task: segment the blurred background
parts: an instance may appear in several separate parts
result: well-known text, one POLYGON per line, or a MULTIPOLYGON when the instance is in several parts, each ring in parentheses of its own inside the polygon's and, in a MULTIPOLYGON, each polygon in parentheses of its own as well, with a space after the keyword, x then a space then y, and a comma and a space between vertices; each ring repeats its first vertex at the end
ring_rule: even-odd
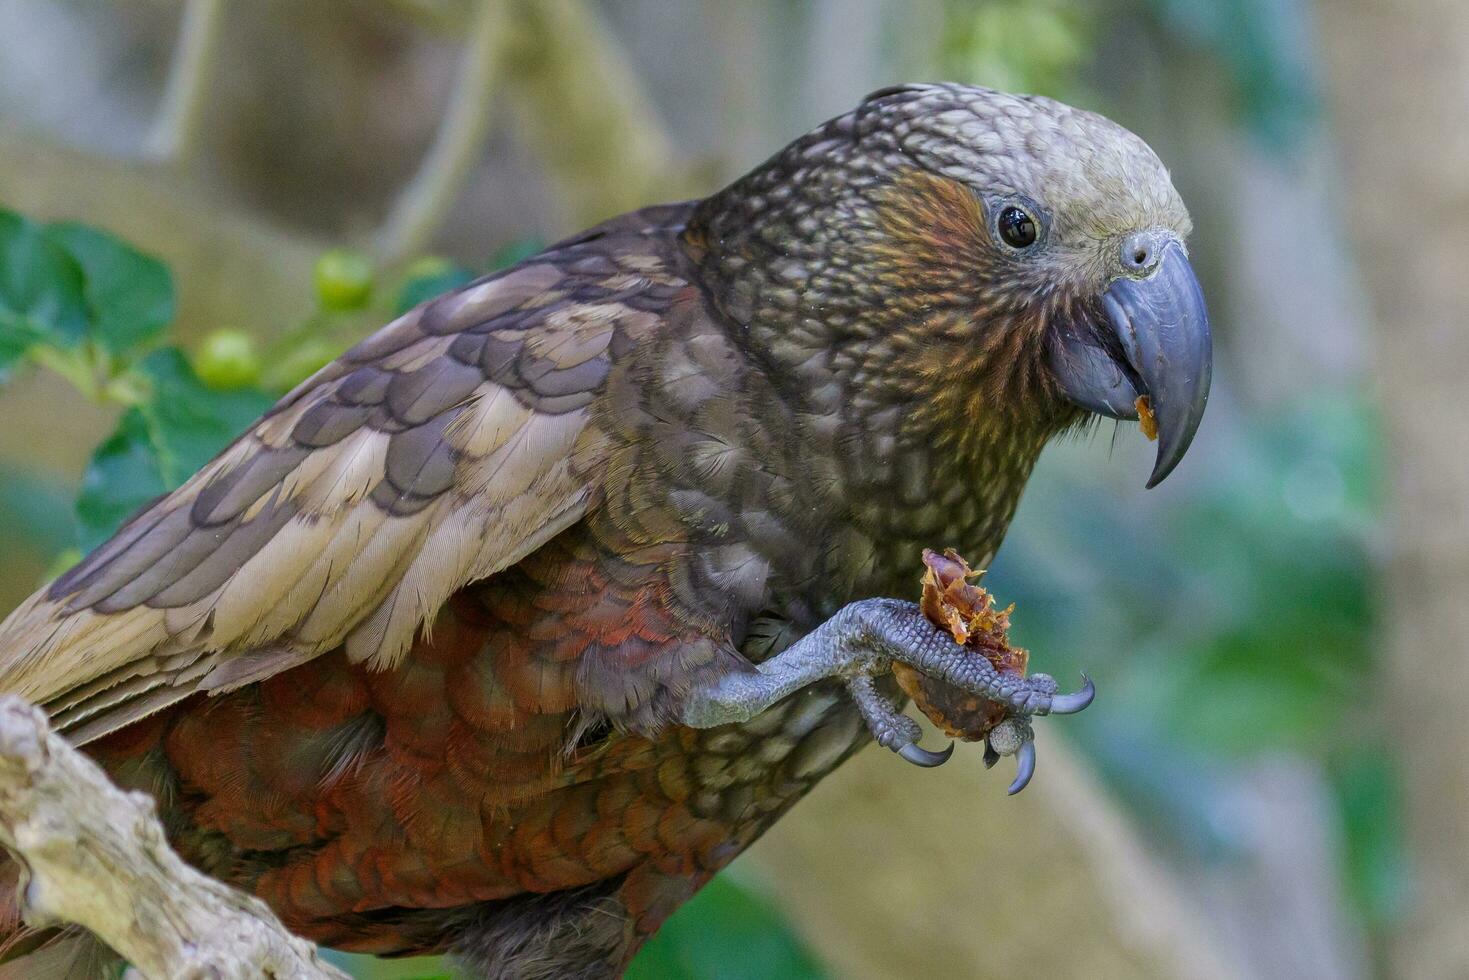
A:
MULTIPOLYGON (((1011 800, 969 745, 942 771, 918 771, 874 750, 853 759, 671 921, 637 961, 635 977, 944 977, 1469 977, 1469 424, 1464 394, 1469 300, 1469 8, 1456 0, 1091 0, 340 0, 334 4, 259 0, 0 0, 0 610, 97 541, 139 502, 177 482, 281 391, 404 307, 620 210, 711 191, 875 88, 898 81, 946 79, 1051 95, 1109 115, 1145 137, 1169 165, 1198 228, 1190 246, 1211 304, 1217 340, 1213 405, 1185 464, 1158 490, 1142 492, 1152 450, 1131 425, 1047 450, 986 586, 1017 606, 1015 635, 1040 667, 1066 679, 1085 665, 1102 691, 1094 709, 1064 725, 1041 724, 1041 771, 1028 793, 1011 800)), ((433 976, 440 964, 343 959, 362 977, 433 976)))

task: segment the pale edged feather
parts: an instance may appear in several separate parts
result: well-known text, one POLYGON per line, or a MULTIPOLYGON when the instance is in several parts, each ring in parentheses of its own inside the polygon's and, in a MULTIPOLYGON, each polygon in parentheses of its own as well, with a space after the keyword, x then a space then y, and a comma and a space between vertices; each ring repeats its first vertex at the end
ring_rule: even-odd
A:
POLYGON ((297 387, 275 409, 186 483, 129 524, 78 570, 87 603, 75 602, 76 590, 36 593, 0 624, 0 686, 63 713, 69 736, 85 742, 191 694, 250 684, 342 644, 351 658, 381 669, 394 666, 454 591, 517 562, 581 519, 605 473, 607 437, 587 422, 608 367, 589 361, 608 358, 615 329, 642 336, 657 327, 657 316, 616 302, 578 302, 580 274, 543 259, 412 310, 297 387), (214 555, 222 547, 241 557, 233 569, 214 555), (155 609, 148 597, 166 593, 175 598, 155 609), (109 599, 116 611, 100 612, 90 604, 109 599), (466 367, 484 372, 482 384, 464 375, 466 367), (437 448, 421 431, 436 425, 437 448))
MULTIPOLYGON (((482 436, 472 417, 454 429, 463 441, 489 453, 483 459, 462 451, 453 491, 413 514, 389 516, 369 497, 382 480, 387 433, 363 431, 308 454, 276 489, 245 508, 241 520, 259 519, 274 505, 290 500, 306 508, 291 517, 218 587, 192 604, 161 609, 141 605, 105 615, 86 608, 69 613, 42 592, 30 598, 0 626, 0 687, 63 713, 68 736, 95 738, 200 690, 217 690, 263 678, 345 642, 350 657, 381 669, 399 661, 419 631, 453 591, 519 560, 580 517, 588 497, 583 479, 562 462, 586 424, 583 411, 548 417, 526 409, 489 382, 475 403, 496 406, 483 417, 501 442, 482 436), (189 650, 198 670, 164 670, 154 653, 189 650), (222 671, 220 666, 263 646, 280 651, 251 661, 251 666, 222 671), (507 500, 517 502, 515 515, 502 515, 507 500), (435 533, 438 523, 452 516, 448 529, 435 533), (540 500, 524 499, 534 485, 540 500)), ((201 489, 227 468, 215 465, 158 505, 171 513, 191 506, 201 489)), ((250 459, 241 442, 227 451, 237 467, 250 459)))

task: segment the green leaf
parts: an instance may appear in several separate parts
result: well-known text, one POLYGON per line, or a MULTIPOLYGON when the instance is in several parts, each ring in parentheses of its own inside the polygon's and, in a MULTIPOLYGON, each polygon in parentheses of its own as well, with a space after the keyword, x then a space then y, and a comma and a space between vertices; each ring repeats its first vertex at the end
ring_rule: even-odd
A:
POLYGON ((1066 96, 1073 86, 1077 69, 1088 57, 1091 30, 1086 12, 1053 0, 946 0, 940 54, 943 75, 1007 90, 1066 96))
POLYGON ((1332 783, 1338 800, 1344 834, 1346 874, 1353 897, 1370 925, 1385 930, 1399 922, 1411 904, 1412 873, 1406 844, 1400 776, 1389 756, 1359 750, 1357 746, 1349 746, 1331 768, 1332 783))
POLYGON ((76 505, 80 547, 87 552, 108 538, 121 523, 147 503, 167 491, 147 423, 139 410, 131 409, 123 415, 116 430, 96 449, 85 473, 76 505))
POLYGON ((152 384, 155 396, 146 409, 155 437, 164 449, 163 474, 171 489, 200 468, 270 407, 272 399, 258 390, 214 391, 203 385, 194 374, 183 352, 175 348, 166 348, 151 355, 138 366, 152 384))
POLYGON ((545 249, 548 243, 539 237, 531 236, 512 240, 494 251, 489 259, 489 269, 497 271, 516 264, 534 256, 545 249))
POLYGON ((123 414, 116 431, 98 448, 85 474, 77 506, 82 548, 89 549, 104 541, 128 517, 156 497, 176 487, 206 463, 270 406, 271 397, 255 389, 219 391, 209 389, 197 379, 183 354, 173 347, 154 352, 136 367, 150 389, 150 399, 123 414))
POLYGON ((157 337, 175 316, 175 295, 170 271, 161 261, 138 251, 115 237, 97 229, 74 223, 50 225, 46 230, 47 237, 70 253, 82 270, 86 303, 91 315, 91 333, 101 346, 117 354, 131 351, 157 337))
POLYGON ((1212 52, 1222 61, 1232 79, 1243 117, 1255 134, 1276 148, 1288 148, 1298 142, 1320 112, 1320 97, 1311 59, 1315 49, 1307 4, 1274 0, 1149 0, 1149 4, 1164 27, 1181 39, 1212 52))
POLYGON ((0 210, 0 364, 12 363, 25 348, 40 339, 64 347, 74 346, 85 337, 89 320, 81 267, 68 251, 49 238, 42 227, 13 212, 0 210))
MULTIPOLYGON (((428 300, 465 285, 475 279, 479 273, 439 256, 426 256, 415 261, 405 270, 404 278, 393 304, 394 315, 399 315, 428 300)), ((539 238, 529 237, 513 240, 496 250, 489 259, 488 268, 493 271, 501 270, 533 256, 544 249, 546 243, 539 238)))
POLYGON ((475 273, 467 268, 445 261, 425 261, 415 264, 399 291, 394 304, 394 316, 399 315, 428 300, 464 285, 475 278, 475 273), (415 274, 415 268, 422 271, 415 274))
POLYGON ((4 379, 10 368, 23 358, 32 345, 45 339, 44 334, 37 330, 27 317, 0 308, 0 380, 4 379))
POLYGON ((712 977, 730 980, 817 980, 826 975, 818 962, 770 904, 726 873, 715 876, 694 898, 676 912, 633 961, 625 976, 630 980, 701 980, 712 977))
POLYGON ((52 479, 32 471, 25 466, 0 463, 0 540, 6 541, 8 548, 50 554, 74 540, 73 517, 66 489, 52 479))
POLYGON ((347 953, 337 950, 322 948, 318 952, 322 958, 358 980, 453 980, 455 974, 451 973, 442 957, 414 957, 402 959, 385 959, 366 954, 347 953))

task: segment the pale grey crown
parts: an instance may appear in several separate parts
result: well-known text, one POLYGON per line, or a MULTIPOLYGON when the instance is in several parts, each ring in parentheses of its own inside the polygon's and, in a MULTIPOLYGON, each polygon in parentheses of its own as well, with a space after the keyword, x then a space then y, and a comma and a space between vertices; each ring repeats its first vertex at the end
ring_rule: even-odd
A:
POLYGON ((1039 96, 1014 95, 980 87, 944 83, 900 86, 875 93, 849 116, 858 143, 889 146, 923 168, 974 187, 988 200, 1008 196, 1028 199, 1044 209, 1053 223, 1051 233, 1058 241, 1076 246, 1146 227, 1166 227, 1183 239, 1191 229, 1189 217, 1163 163, 1141 138, 1103 116, 1039 96))

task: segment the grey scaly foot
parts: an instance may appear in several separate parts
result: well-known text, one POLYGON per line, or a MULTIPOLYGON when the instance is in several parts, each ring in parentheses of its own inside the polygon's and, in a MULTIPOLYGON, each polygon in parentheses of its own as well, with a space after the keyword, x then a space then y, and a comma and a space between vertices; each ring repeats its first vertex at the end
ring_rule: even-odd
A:
POLYGON ((896 752, 907 761, 922 767, 936 767, 946 762, 953 752, 953 741, 941 752, 933 752, 918 745, 922 730, 916 721, 900 711, 896 705, 877 690, 871 675, 858 673, 847 681, 847 689, 872 734, 879 744, 896 752))
POLYGON ((878 741, 919 765, 936 765, 947 759, 947 753, 932 753, 917 746, 918 726, 882 698, 871 685, 870 678, 889 672, 895 660, 954 686, 1008 707, 1016 724, 1001 733, 998 744, 992 732, 987 749, 997 754, 1016 754, 1020 771, 1010 792, 1022 790, 1034 768, 1034 750, 1028 720, 1031 716, 1076 713, 1091 703, 1095 689, 1088 678, 1079 692, 1058 696, 1056 681, 1044 673, 1023 677, 999 673, 983 655, 957 645, 948 633, 929 622, 914 603, 891 599, 865 599, 847 605, 812 632, 750 672, 726 674, 711 685, 686 693, 681 706, 681 721, 690 727, 705 728, 746 721, 795 691, 827 677, 842 677, 878 741))
POLYGON ((1023 716, 1014 716, 1001 721, 986 737, 985 763, 989 767, 1002 756, 1015 754, 1017 761, 1017 773, 1008 790, 1008 795, 1015 795, 1027 786, 1034 774, 1036 761, 1033 730, 1029 719, 1023 716))

